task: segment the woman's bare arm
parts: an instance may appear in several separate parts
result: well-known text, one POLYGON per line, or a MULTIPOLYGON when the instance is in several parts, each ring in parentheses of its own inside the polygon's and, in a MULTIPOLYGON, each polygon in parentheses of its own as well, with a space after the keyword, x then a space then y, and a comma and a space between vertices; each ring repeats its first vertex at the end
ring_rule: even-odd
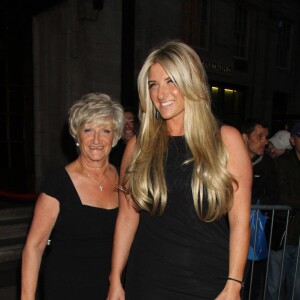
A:
MULTIPOLYGON (((235 128, 228 126, 223 126, 221 131, 223 141, 228 152, 229 157, 227 169, 238 180, 238 187, 235 186, 233 205, 229 213, 230 236, 229 253, 229 270, 228 277, 243 281, 243 274, 248 252, 250 237, 250 218, 251 200, 252 178, 252 167, 249 155, 240 134, 235 128)), ((231 300, 240 299, 240 294, 241 284, 232 280, 228 280, 224 289, 220 295, 215 299, 220 300, 231 300)))
POLYGON ((34 300, 35 296, 40 266, 43 253, 49 237, 57 218, 59 211, 59 201, 43 193, 38 198, 36 204, 32 223, 22 255, 22 272, 21 295, 21 300, 34 300))
MULTIPOLYGON (((125 299, 124 291, 121 283, 121 279, 122 273, 127 261, 132 243, 139 223, 139 214, 134 208, 129 200, 125 197, 124 193, 120 191, 119 194, 119 211, 116 223, 114 239, 113 251, 112 256, 112 264, 110 278, 110 287, 107 299, 110 300, 121 300, 125 299)), ((120 179, 121 184, 126 169, 130 162, 132 154, 134 150, 136 138, 132 138, 128 143, 124 153, 121 166, 120 179)))

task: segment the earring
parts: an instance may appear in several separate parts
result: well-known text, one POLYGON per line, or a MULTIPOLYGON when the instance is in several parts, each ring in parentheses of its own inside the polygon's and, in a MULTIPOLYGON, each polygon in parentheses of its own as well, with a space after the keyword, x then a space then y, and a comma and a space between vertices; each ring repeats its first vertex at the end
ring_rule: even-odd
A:
POLYGON ((155 117, 157 120, 161 118, 160 112, 157 110, 155 112, 155 117))
POLYGON ((76 145, 78 148, 80 144, 77 142, 76 141, 76 145))

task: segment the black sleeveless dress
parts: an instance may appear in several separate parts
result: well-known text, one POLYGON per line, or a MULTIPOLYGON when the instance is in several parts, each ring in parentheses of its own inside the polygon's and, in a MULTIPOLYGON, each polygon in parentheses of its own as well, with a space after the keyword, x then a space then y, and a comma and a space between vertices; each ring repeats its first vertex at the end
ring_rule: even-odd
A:
POLYGON ((51 236, 51 244, 43 260, 42 288, 44 296, 42 299, 47 300, 81 300, 85 299, 92 300, 106 300, 109 284, 108 278, 110 271, 112 244, 114 228, 118 209, 113 209, 109 210, 83 205, 75 188, 68 174, 63 167, 53 173, 46 181, 42 188, 42 192, 57 199, 60 204, 60 211, 51 236))
POLYGON ((183 137, 172 137, 169 142, 166 166, 166 176, 168 191, 167 206, 162 216, 152 216, 143 210, 140 214, 140 223, 131 249, 127 267, 125 293, 127 300, 212 300, 221 292, 225 285, 229 267, 229 228, 227 215, 213 222, 204 222, 199 220, 195 212, 190 186, 192 173, 192 165, 181 165, 189 154, 185 141, 183 137))

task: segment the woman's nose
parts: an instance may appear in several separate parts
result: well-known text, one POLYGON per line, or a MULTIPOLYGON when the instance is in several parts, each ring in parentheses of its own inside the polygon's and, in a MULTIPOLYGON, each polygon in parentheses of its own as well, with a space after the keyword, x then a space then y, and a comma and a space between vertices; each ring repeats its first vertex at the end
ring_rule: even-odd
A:
POLYGON ((94 143, 99 143, 99 142, 101 139, 101 133, 97 131, 94 133, 93 139, 94 143))
POLYGON ((164 86, 160 86, 158 92, 158 99, 160 100, 164 100, 166 96, 167 92, 166 88, 164 86))

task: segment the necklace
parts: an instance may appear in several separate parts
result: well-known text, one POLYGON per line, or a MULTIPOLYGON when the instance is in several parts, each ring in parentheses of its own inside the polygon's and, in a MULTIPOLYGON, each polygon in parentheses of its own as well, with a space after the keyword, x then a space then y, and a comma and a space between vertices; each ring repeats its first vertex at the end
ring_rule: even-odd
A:
POLYGON ((96 180, 96 179, 93 175, 93 178, 89 173, 85 171, 86 175, 87 173, 88 178, 92 179, 98 186, 99 189, 102 193, 103 189, 103 183, 107 176, 109 172, 109 166, 108 166, 103 176, 100 181, 96 180))

